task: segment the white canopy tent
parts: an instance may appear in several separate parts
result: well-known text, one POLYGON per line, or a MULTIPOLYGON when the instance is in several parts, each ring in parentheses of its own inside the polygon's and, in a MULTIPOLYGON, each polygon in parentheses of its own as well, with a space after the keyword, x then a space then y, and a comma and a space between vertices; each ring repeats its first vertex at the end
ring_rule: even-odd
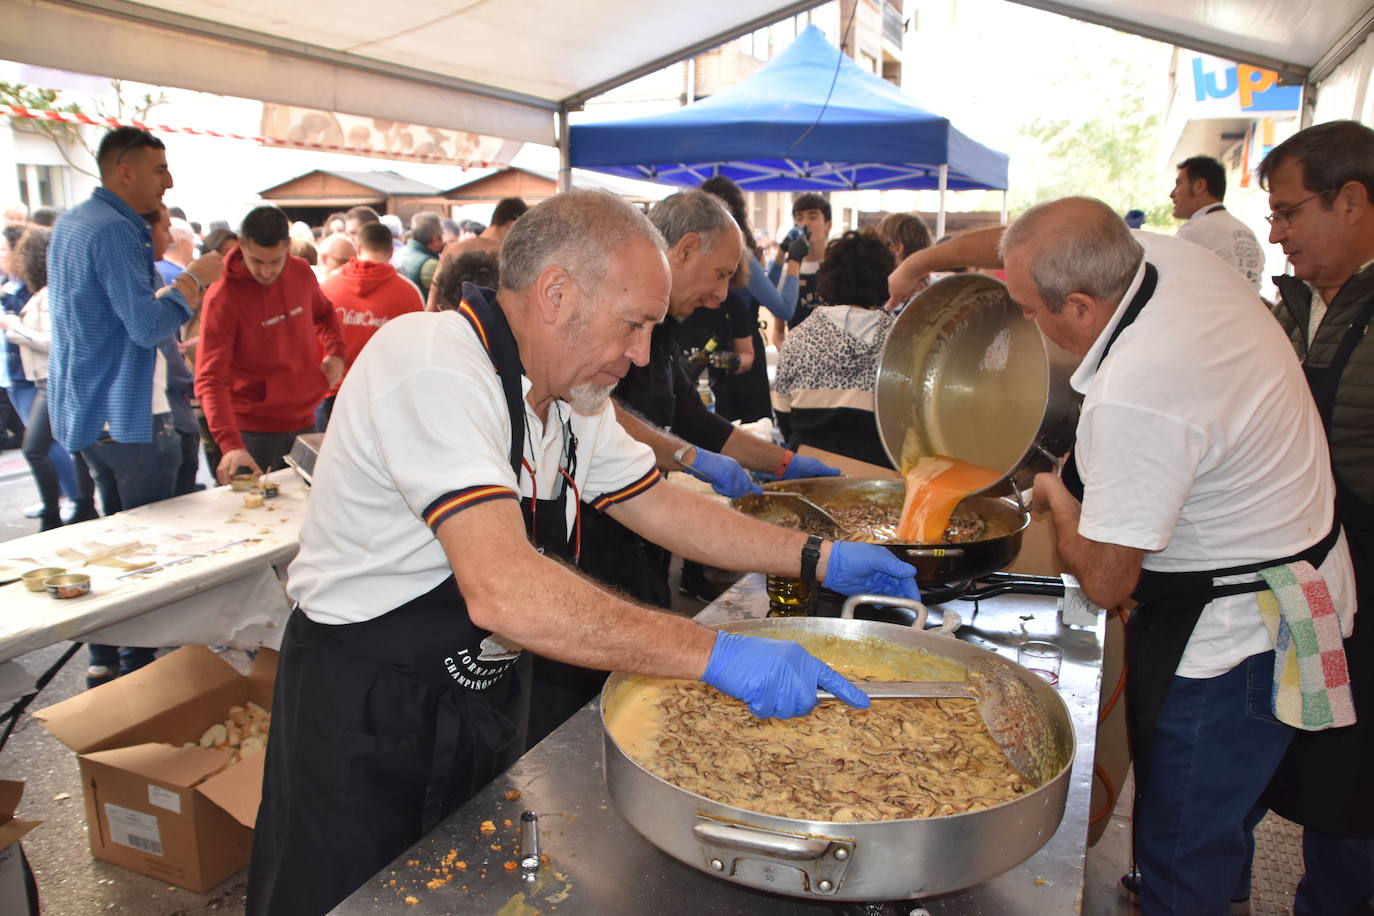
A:
POLYGON ((1325 78, 1359 43, 1374 25, 1374 5, 1367 0, 1321 0, 1309 4, 1284 0, 1012 0, 1022 4, 1138 34, 1175 45, 1272 70, 1315 85, 1325 78))
MULTIPOLYGON (((550 144, 566 139, 566 113, 610 88, 817 5, 820 0, 695 0, 691 4, 626 3, 621 0, 351 0, 290 4, 259 0, 151 0, 0 0, 0 58, 74 71, 112 75, 144 82, 550 144)), ((1275 70, 1314 85, 1327 77, 1356 51, 1374 27, 1374 6, 1366 0, 1325 0, 1311 5, 1284 0, 1016 0, 1036 7, 1275 70)))

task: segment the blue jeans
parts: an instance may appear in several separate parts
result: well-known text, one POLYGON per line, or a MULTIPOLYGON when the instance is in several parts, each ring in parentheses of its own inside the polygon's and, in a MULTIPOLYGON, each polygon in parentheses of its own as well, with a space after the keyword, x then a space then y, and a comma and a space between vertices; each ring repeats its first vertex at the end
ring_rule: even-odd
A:
MULTIPOLYGON (((106 437, 80 450, 95 478, 106 514, 133 508, 172 497, 181 460, 181 438, 172 425, 169 413, 153 417, 153 443, 121 443, 106 437)), ((89 665, 106 666, 123 674, 153 661, 154 649, 141 647, 116 647, 89 643, 89 665)))
POLYGON ((138 507, 173 496, 181 454, 180 437, 171 424, 170 413, 153 416, 153 441, 149 443, 124 443, 105 437, 80 450, 94 476, 106 514, 138 507))
POLYGON ((155 649, 144 647, 119 647, 90 643, 88 647, 88 664, 94 667, 103 666, 109 668, 112 673, 123 675, 143 667, 153 661, 155 656, 155 649))
POLYGON ((1253 851, 1252 828, 1265 814, 1258 801, 1293 737, 1293 729, 1274 719, 1269 708, 1274 655, 1269 651, 1250 657, 1222 676, 1204 679, 1174 677, 1160 713, 1149 768, 1149 778, 1135 811, 1135 850, 1142 877, 1142 915, 1221 916, 1229 912, 1229 900, 1249 896, 1249 864, 1253 851))
MULTIPOLYGON (((74 502, 80 501, 83 495, 78 487, 72 455, 59 443, 54 442, 48 433, 46 451, 30 450, 26 439, 24 452, 46 506, 50 492, 48 485, 54 478, 68 498, 74 502)), ((11 386, 7 391, 11 402, 26 427, 33 426, 33 407, 40 393, 38 387, 32 382, 24 380, 11 380, 11 386)), ((52 508, 57 509, 54 501, 52 508)))
POLYGON ((1294 916, 1361 916, 1374 912, 1374 837, 1335 838, 1305 827, 1303 837, 1305 873, 1298 886, 1293 909, 1294 916))

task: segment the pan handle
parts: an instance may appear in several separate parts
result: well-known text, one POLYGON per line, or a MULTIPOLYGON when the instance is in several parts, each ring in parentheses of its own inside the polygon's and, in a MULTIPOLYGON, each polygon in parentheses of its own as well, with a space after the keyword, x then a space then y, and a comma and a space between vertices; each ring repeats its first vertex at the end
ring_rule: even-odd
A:
POLYGON ((961 548, 948 548, 938 547, 936 548, 908 548, 904 551, 908 557, 917 558, 934 558, 961 557, 965 555, 965 551, 961 548))
POLYGON ((718 822, 700 821, 693 826, 693 833, 700 842, 737 851, 766 854, 776 858, 801 861, 818 859, 830 849, 832 841, 828 839, 799 836, 739 825, 718 822))
POLYGON ((834 896, 844 883, 846 873, 856 851, 855 841, 849 838, 791 834, 756 826, 722 821, 699 814, 692 833, 699 844, 707 871, 747 885, 769 890, 776 889, 737 869, 742 860, 753 860, 767 866, 770 882, 774 862, 801 873, 801 889, 815 896, 834 896))
POLYGON ((927 621, 928 609, 924 604, 918 601, 896 596, 887 596, 871 594, 861 594, 848 597, 842 607, 840 615, 841 619, 853 619, 855 610, 859 605, 873 605, 878 606, 901 607, 915 612, 916 618, 912 625, 912 629, 923 630, 927 621))

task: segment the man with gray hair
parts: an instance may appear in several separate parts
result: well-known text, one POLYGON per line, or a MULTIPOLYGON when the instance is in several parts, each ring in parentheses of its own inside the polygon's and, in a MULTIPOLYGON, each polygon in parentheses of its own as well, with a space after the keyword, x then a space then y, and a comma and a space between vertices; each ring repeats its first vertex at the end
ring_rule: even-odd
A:
POLYGON ((165 251, 162 259, 158 260, 155 265, 164 285, 171 285, 176 278, 195 258, 196 236, 189 223, 182 218, 170 217, 170 230, 171 243, 165 251))
POLYGON ((600 589, 570 567, 581 545, 579 500, 687 556, 790 576, 815 574, 838 591, 914 595, 913 569, 876 545, 822 542, 752 520, 688 490, 661 483, 650 450, 624 434, 609 403, 610 391, 631 365, 647 361, 650 334, 669 306, 669 275, 659 234, 632 205, 600 192, 572 191, 545 201, 521 219, 505 242, 499 297, 467 284, 458 310, 404 314, 379 329, 352 367, 340 392, 286 589, 296 605, 284 633, 248 890, 247 913, 303 915, 327 912, 504 769, 524 746, 519 726, 528 670, 514 671, 525 649, 582 666, 702 680, 746 702, 759 715, 793 716, 811 711, 821 686, 859 707, 868 697, 795 643, 719 633, 600 589))
MULTIPOLYGON (((1361 604, 1374 603, 1374 425, 1369 421, 1374 405, 1374 337, 1365 332, 1374 316, 1374 130, 1356 121, 1331 121, 1303 129, 1273 149, 1259 165, 1259 182, 1269 193, 1270 242, 1280 244, 1291 266, 1291 275, 1274 278, 1281 298, 1274 311, 1300 358, 1326 426, 1337 483, 1338 514, 1350 545, 1361 604)), ((1374 912, 1374 782, 1368 778, 1367 763, 1374 758, 1374 629, 1366 622, 1345 642, 1358 719, 1354 726, 1296 735, 1265 800, 1279 815, 1303 825, 1304 873, 1293 904, 1294 916, 1316 916, 1327 913, 1374 912)))
POLYGON ((411 220, 410 236, 392 262, 399 273, 414 284, 420 291, 422 300, 427 299, 438 263, 439 253, 444 247, 441 217, 437 212, 424 211, 415 214, 411 220))
POLYGON ((938 268, 1005 266, 1009 295, 1047 338, 1084 359, 1070 382, 1084 397, 1073 456, 1063 478, 1043 473, 1035 481, 1033 509, 1052 515, 1059 557, 1095 604, 1113 609, 1132 597, 1138 602, 1127 626, 1127 712, 1136 772, 1135 851, 1141 873, 1123 878, 1123 889, 1140 894, 1143 913, 1220 913, 1249 897, 1251 831, 1264 812, 1259 799, 1296 731, 1334 727, 1353 714, 1339 635, 1354 628, 1354 586, 1349 551, 1334 517, 1334 486, 1322 425, 1291 347, 1274 321, 1254 304, 1253 290, 1242 276, 1191 242, 1128 229, 1112 210, 1097 200, 1070 198, 1034 207, 1006 230, 985 230, 915 254, 894 271, 888 290, 899 301, 922 275, 938 268), (1305 648, 1299 696, 1279 675, 1296 661, 1286 648, 1288 627, 1317 634, 1327 678, 1305 648))
MULTIPOLYGON (((720 308, 744 251, 739 227, 717 197, 695 189, 674 194, 654 205, 648 216, 667 241, 671 283, 667 317, 653 332, 647 365, 632 367, 615 388, 616 416, 629 434, 652 448, 659 469, 685 471, 710 484, 717 493, 731 498, 758 491, 745 468, 787 478, 834 475, 839 471, 739 429, 706 408, 680 364, 681 347, 676 338, 680 321, 700 307, 720 308)), ((605 582, 621 587, 639 599, 665 607, 672 605, 667 580, 669 554, 605 519, 590 521, 597 529, 596 547, 584 552, 583 569, 605 582)))

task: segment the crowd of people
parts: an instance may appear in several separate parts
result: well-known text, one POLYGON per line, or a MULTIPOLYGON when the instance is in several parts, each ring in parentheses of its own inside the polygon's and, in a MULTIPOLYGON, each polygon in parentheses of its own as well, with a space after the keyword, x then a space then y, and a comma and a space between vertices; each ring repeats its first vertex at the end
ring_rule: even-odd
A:
MULTIPOLYGON (((917 215, 892 214, 872 228, 835 234, 829 201, 811 192, 793 198, 793 224, 778 241, 752 228, 740 188, 719 177, 641 210, 602 192, 568 191, 536 206, 503 199, 486 227, 417 212, 408 223, 360 205, 309 227, 266 205, 237 225, 197 225, 161 203, 173 180, 161 141, 138 129, 111 130, 99 147, 101 188, 70 212, 22 214, 3 234, 5 389, 24 426, 22 446, 40 493, 43 530, 193 491, 203 459, 218 483, 279 468, 300 433, 329 429, 287 591, 296 606, 286 630, 249 894, 251 912, 323 912, 594 695, 609 669, 703 679, 764 715, 805 715, 820 685, 860 707, 867 697, 791 643, 714 634, 667 614, 670 556, 684 557, 683 588, 712 597, 702 565, 799 576, 838 590, 918 596, 911 567, 876 546, 829 541, 752 522, 682 488, 658 486, 663 471, 684 471, 729 498, 757 491, 759 479, 838 475, 803 446, 891 467, 874 421, 875 368, 898 314, 940 273, 996 270, 1019 308, 1051 341, 1083 358, 1071 384, 1084 398, 1076 445, 1063 474, 1037 477, 1032 508, 1054 518, 1058 556, 1102 607, 1138 601, 1129 623, 1128 709, 1136 771, 1135 848, 1141 871, 1122 880, 1149 913, 1217 913, 1248 898, 1254 823, 1270 807, 1303 824, 1307 872, 1294 909, 1298 915, 1366 913, 1374 885, 1374 789, 1361 772, 1374 750, 1374 630, 1355 626, 1359 596, 1374 596, 1374 342, 1374 131, 1350 121, 1307 128, 1272 151, 1258 169, 1270 196, 1269 235, 1292 264, 1272 311, 1259 296, 1264 257, 1254 233, 1225 209, 1225 169, 1205 156, 1180 162, 1171 201, 1185 224, 1175 239, 1137 230, 1098 200, 1076 197, 1035 206, 1011 225, 935 240, 917 215), (349 783, 358 755, 367 755, 368 787, 349 783), (779 437, 749 431, 762 419, 775 419, 779 437)), ((152 650, 91 645, 87 683, 97 685, 149 662, 152 650)))

